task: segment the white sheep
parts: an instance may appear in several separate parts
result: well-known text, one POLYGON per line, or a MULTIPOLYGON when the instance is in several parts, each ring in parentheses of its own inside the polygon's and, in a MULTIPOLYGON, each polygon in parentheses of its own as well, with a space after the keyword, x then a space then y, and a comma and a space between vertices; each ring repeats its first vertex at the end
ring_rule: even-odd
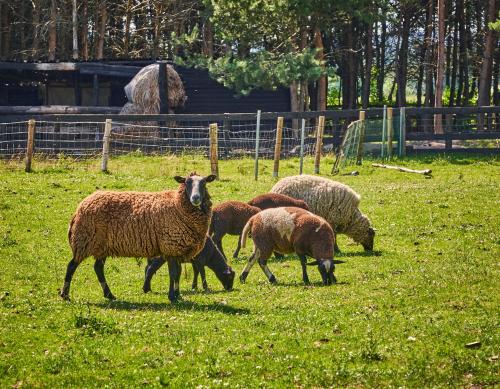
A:
POLYGON ((329 222, 335 233, 342 233, 347 235, 352 238, 355 242, 362 244, 365 250, 373 250, 375 231, 371 226, 368 217, 361 213, 359 209, 360 195, 348 186, 339 182, 317 176, 307 175, 297 175, 284 178, 274 185, 270 192, 287 195, 305 201, 309 207, 310 211, 324 218, 329 222))

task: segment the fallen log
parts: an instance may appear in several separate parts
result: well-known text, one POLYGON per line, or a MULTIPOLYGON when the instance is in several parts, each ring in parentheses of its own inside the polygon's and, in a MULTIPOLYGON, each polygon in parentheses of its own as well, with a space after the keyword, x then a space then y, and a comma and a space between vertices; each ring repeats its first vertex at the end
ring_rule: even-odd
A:
POLYGON ((372 166, 375 167, 391 169, 397 170, 403 172, 421 174, 428 176, 430 176, 433 170, 429 169, 419 170, 415 170, 403 167, 388 165, 380 164, 376 163, 372 163, 372 166))

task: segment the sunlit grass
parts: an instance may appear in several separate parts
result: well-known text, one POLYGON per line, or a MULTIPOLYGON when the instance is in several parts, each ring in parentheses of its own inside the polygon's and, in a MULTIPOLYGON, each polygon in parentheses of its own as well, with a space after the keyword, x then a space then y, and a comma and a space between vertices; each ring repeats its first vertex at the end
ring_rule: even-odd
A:
MULTIPOLYGON (((34 173, 24 173, 21 161, 0 162, 0 388, 23 385, 30 387, 136 387, 142 385, 182 387, 258 387, 343 387, 347 386, 442 387, 498 385, 499 319, 499 165, 497 159, 460 156, 408 159, 397 163, 417 169, 432 168, 433 178, 373 168, 368 163, 344 171, 359 170, 360 176, 335 176, 362 194, 361 209, 370 217, 377 230, 374 254, 368 255, 342 235, 339 239, 343 264, 337 267, 338 284, 330 287, 319 286, 319 273, 313 268, 309 271, 313 287, 302 286, 299 260, 293 255, 269 264, 278 279, 278 286, 270 285, 258 267, 254 268, 243 286, 236 281, 234 292, 224 292, 212 272, 207 273, 212 293, 190 292, 191 268, 182 277, 183 302, 172 306, 167 300, 167 270, 163 267, 153 281, 153 294, 142 294, 144 261, 120 258, 106 262, 107 279, 118 301, 110 303, 104 299, 90 259, 84 262, 74 276, 71 304, 60 300, 57 294, 71 253, 67 241, 67 224, 79 201, 97 189, 130 190, 158 190, 177 187, 171 176, 195 170, 203 174, 209 173, 209 163, 204 157, 141 156, 133 155, 110 159, 108 175, 99 172, 99 160, 34 160, 34 173), (466 348, 466 343, 481 341, 479 348, 466 348)), ((259 181, 254 181, 253 160, 220 161, 220 180, 209 185, 214 204, 229 199, 247 200, 270 189, 276 179, 272 177, 272 161, 260 161, 259 181)), ((280 177, 298 173, 298 159, 280 161, 280 177)), ((251 250, 251 243, 232 264, 239 275, 251 250)), ((327 157, 322 161, 322 173, 328 177, 334 159, 327 157)), ((236 237, 227 237, 224 242, 228 254, 236 245, 236 237)), ((313 159, 306 159, 305 172, 312 173, 313 159)))

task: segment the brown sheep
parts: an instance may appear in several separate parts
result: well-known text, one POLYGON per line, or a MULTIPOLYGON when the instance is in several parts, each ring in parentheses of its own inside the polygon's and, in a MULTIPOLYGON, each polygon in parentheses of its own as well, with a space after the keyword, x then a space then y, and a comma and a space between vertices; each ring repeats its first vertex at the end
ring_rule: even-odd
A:
POLYGON ((68 233, 69 242, 72 249, 73 257, 67 267, 64 285, 60 293, 62 298, 69 299, 70 284, 75 270, 84 259, 93 255, 95 259, 94 270, 101 285, 105 298, 116 299, 107 284, 104 274, 104 265, 108 256, 136 257, 154 257, 163 256, 169 259, 170 288, 168 297, 172 302, 179 297, 180 261, 188 261, 199 253, 203 248, 212 213, 212 204, 205 184, 214 181, 215 176, 202 177, 193 172, 187 178, 177 176, 173 178, 181 184, 177 190, 157 192, 126 192, 98 191, 89 196, 81 202, 71 221, 68 233))
POLYGON ((271 283, 276 283, 276 279, 267 266, 267 261, 274 251, 284 254, 295 252, 299 257, 301 262, 303 282, 309 284, 306 266, 306 256, 311 256, 317 260, 311 264, 317 264, 324 284, 327 285, 336 282, 334 271, 335 267, 333 258, 334 254, 334 241, 335 237, 332 229, 326 220, 303 209, 295 207, 281 207, 265 210, 250 218, 243 231, 241 241, 241 246, 245 247, 247 237, 250 232, 254 245, 254 250, 244 270, 240 276, 240 281, 244 283, 251 268, 257 260, 261 268, 271 283))
POLYGON ((310 210, 306 202, 302 200, 293 198, 289 196, 277 193, 265 193, 267 194, 258 195, 248 202, 248 204, 259 208, 262 210, 271 208, 284 207, 295 207, 302 208, 306 210, 310 210))
MULTIPOLYGON (((213 214, 211 224, 209 230, 209 234, 220 251, 225 255, 222 246, 222 239, 226 234, 233 235, 240 235, 245 225, 251 217, 261 211, 261 209, 240 201, 226 201, 213 207, 213 214)), ((240 242, 238 238, 238 247, 232 257, 236 258, 240 249, 240 242)))

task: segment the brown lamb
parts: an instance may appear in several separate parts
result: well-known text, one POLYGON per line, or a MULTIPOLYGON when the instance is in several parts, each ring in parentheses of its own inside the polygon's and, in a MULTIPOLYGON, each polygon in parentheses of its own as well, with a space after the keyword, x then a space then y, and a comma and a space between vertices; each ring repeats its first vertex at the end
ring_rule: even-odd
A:
MULTIPOLYGON (((227 201, 217 205, 213 209, 213 214, 211 224, 209 230, 209 234, 220 251, 225 255, 222 246, 222 239, 226 234, 233 235, 240 235, 245 225, 251 217, 261 211, 261 209, 240 201, 227 201)), ((238 247, 232 256, 236 258, 240 249, 240 242, 238 238, 238 247)))
POLYGON ((302 200, 293 198, 289 196, 277 193, 265 193, 267 194, 258 195, 248 202, 248 204, 259 208, 262 210, 271 208, 286 207, 295 207, 302 208, 306 210, 310 210, 306 202, 302 200))
POLYGON ((271 283, 275 283, 276 279, 267 266, 267 261, 274 251, 283 254, 295 252, 299 256, 301 263, 303 280, 305 284, 310 284, 306 268, 306 256, 313 257, 316 261, 311 264, 317 264, 325 285, 336 282, 334 274, 334 241, 335 237, 332 228, 326 220, 301 208, 293 207, 280 207, 264 210, 250 218, 243 231, 241 241, 241 246, 245 247, 247 236, 250 234, 254 243, 254 250, 240 278, 241 283, 245 281, 252 266, 257 261, 271 283))

